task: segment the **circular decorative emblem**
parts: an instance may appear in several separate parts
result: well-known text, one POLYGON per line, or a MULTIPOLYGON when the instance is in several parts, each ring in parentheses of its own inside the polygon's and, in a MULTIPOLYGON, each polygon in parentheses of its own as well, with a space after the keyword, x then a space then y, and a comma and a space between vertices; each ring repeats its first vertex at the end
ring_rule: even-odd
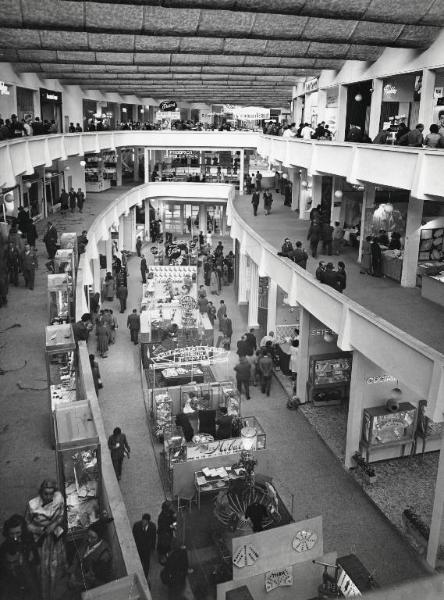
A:
POLYGON ((154 246, 152 246, 151 249, 151 253, 154 254, 154 255, 158 253, 158 251, 156 247, 154 246))
POLYGON ((196 309, 198 308, 198 304, 197 302, 192 296, 186 295, 181 298, 180 301, 181 308, 186 309, 196 309))
POLYGON ((297 552, 305 552, 312 549, 315 545, 318 539, 318 537, 316 533, 310 530, 299 530, 296 534, 293 540, 292 545, 293 549, 297 552))

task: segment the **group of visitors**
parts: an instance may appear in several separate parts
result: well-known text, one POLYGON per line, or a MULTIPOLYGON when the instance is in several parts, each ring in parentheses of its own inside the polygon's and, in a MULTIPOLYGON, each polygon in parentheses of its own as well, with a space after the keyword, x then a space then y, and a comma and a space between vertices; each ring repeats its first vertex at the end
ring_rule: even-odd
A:
MULTIPOLYGON (((268 216, 271 212, 271 208, 273 203, 273 199, 272 195, 270 191, 263 191, 263 199, 264 213, 268 216)), ((257 213, 260 201, 260 196, 259 191, 255 190, 252 195, 251 203, 253 207, 253 215, 257 217, 257 213)))
POLYGON ((224 256, 224 248, 222 242, 219 242, 213 250, 210 244, 206 243, 202 232, 201 231, 199 237, 200 251, 205 285, 210 288, 210 293, 216 295, 220 295, 223 286, 228 286, 234 281, 234 263, 235 257, 231 250, 224 256))
POLYGON ((281 136, 285 138, 298 138, 308 140, 312 139, 325 140, 332 140, 332 132, 327 124, 323 121, 318 124, 314 129, 308 122, 301 122, 298 127, 294 122, 289 124, 285 121, 278 123, 274 121, 270 121, 263 126, 263 134, 270 135, 281 136))
POLYGON ((103 539, 104 525, 100 520, 89 526, 86 537, 75 546, 74 556, 68 562, 65 544, 65 501, 54 480, 46 478, 41 484, 38 494, 29 500, 23 515, 17 513, 10 516, 5 522, 3 528, 4 540, 0 547, 0 599, 5 600, 52 600, 63 597, 70 600, 79 599, 82 592, 107 583, 112 577, 112 554, 107 542, 103 539))
POLYGON ((81 188, 78 188, 77 193, 72 186, 68 194, 65 189, 61 189, 60 200, 60 210, 62 215, 65 215, 69 209, 73 214, 77 206, 79 213, 83 213, 83 208, 85 201, 85 195, 81 188))
POLYGON ((347 278, 345 268, 345 263, 339 260, 336 271, 332 262, 325 263, 324 261, 320 261, 315 274, 317 280, 324 284, 328 285, 337 291, 341 293, 346 289, 347 278))
POLYGON ((33 120, 31 115, 26 115, 23 119, 19 120, 16 114, 12 114, 10 118, 5 120, 0 117, 0 141, 15 138, 27 136, 48 135, 58 133, 59 129, 55 120, 50 121, 46 119, 42 121, 39 117, 35 117, 33 120))
POLYGON ((310 211, 310 224, 307 235, 310 245, 310 251, 313 258, 317 257, 319 243, 322 242, 322 253, 331 256, 333 253, 333 242, 335 239, 335 253, 339 253, 341 247, 344 234, 343 228, 341 228, 340 223, 336 221, 334 228, 330 223, 330 214, 320 203, 310 211))
POLYGON ((306 269, 308 259, 308 255, 301 241, 296 241, 294 246, 288 237, 285 238, 281 248, 281 251, 277 253, 280 256, 288 257, 299 266, 304 269, 306 269))

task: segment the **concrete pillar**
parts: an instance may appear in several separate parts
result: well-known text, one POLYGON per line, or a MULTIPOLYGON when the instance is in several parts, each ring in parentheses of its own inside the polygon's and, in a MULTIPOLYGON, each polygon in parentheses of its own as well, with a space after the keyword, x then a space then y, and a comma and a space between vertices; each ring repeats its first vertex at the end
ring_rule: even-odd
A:
MULTIPOLYGON (((422 76, 422 87, 418 118, 418 123, 423 123, 425 127, 424 136, 428 131, 429 126, 433 123, 434 99, 434 91, 436 80, 436 72, 430 69, 423 69, 422 76)), ((417 123, 411 123, 409 127, 414 128, 417 123)))
POLYGON ((310 189, 304 184, 308 184, 308 180, 307 169, 303 169, 300 177, 299 192, 299 220, 307 220, 309 215, 306 215, 306 209, 308 198, 312 193, 312 189, 310 189))
POLYGON ((119 250, 125 249, 123 250, 135 251, 136 231, 136 214, 135 209, 130 209, 128 216, 121 216, 119 220, 119 250))
POLYGON ((331 221, 332 225, 335 221, 341 222, 341 210, 343 203, 342 197, 340 198, 336 198, 335 193, 338 191, 342 192, 342 188, 343 180, 340 176, 333 176, 332 194, 331 207, 331 221))
POLYGON ((93 276, 93 287, 94 293, 101 292, 100 268, 100 262, 99 258, 96 258, 91 260, 91 269, 93 276))
POLYGON ((245 163, 245 156, 244 149, 240 149, 240 158, 239 179, 239 193, 241 196, 244 192, 244 185, 245 163))
POLYGON ((238 300, 238 304, 245 304, 248 302, 247 291, 247 256, 241 251, 239 259, 239 283, 238 300))
POLYGON ((343 142, 345 139, 346 111, 347 111, 347 86, 343 85, 338 85, 338 100, 337 119, 335 141, 343 142))
POLYGON ((432 568, 436 568, 438 556, 443 554, 444 540, 444 435, 441 438, 441 445, 439 458, 438 471, 436 480, 434 501, 432 515, 427 551, 427 562, 432 568))
POLYGON ((268 280, 268 293, 267 316, 267 332, 272 331, 276 331, 277 304, 277 283, 273 279, 269 277, 268 280))
POLYGON ((254 328, 259 327, 258 318, 258 305, 259 283, 259 279, 258 266, 255 262, 251 261, 250 266, 250 292, 249 296, 248 317, 248 328, 254 328))
POLYGON ((199 230, 206 234, 207 230, 207 212, 206 205, 204 204, 200 204, 199 207, 199 230))
POLYGON ((383 79, 373 79, 372 86, 373 91, 371 97, 370 116, 369 127, 369 131, 368 136, 373 140, 379 132, 380 126, 381 110, 382 106, 383 90, 383 79))
POLYGON ((144 225, 145 239, 148 240, 150 239, 150 210, 149 208, 150 204, 149 199, 145 199, 144 204, 144 225))
MULTIPOLYGON (((75 156, 70 156, 64 163, 64 173, 65 185, 68 186, 68 180, 71 185, 76 191, 81 188, 84 193, 86 192, 85 179, 85 167, 80 166, 80 161, 83 160, 83 157, 75 156)), ((65 191, 69 191, 68 189, 65 191)))
POLYGON ((134 151, 134 169, 133 178, 134 182, 138 182, 139 180, 139 148, 135 146, 134 151))
POLYGON ((119 147, 116 151, 116 185, 121 187, 122 183, 122 151, 119 147))
POLYGON ((405 243, 404 249, 403 264, 401 282, 401 287, 416 287, 416 276, 420 239, 420 230, 422 219, 424 201, 416 198, 410 195, 407 217, 405 243))
POLYGON ((374 207, 375 203, 375 185, 371 183, 364 183, 364 189, 363 198, 361 212, 361 231, 359 248, 358 259, 359 264, 362 258, 362 251, 363 241, 365 240, 366 236, 371 235, 371 223, 368 222, 367 215, 367 209, 374 207))
POLYGON ((112 271, 112 259, 113 255, 112 248, 112 244, 111 233, 109 232, 107 241, 106 239, 105 242, 105 247, 106 265, 107 263, 106 270, 108 271, 112 271))
POLYGON ((297 396, 302 403, 307 402, 307 383, 309 375, 309 339, 310 329, 309 325, 310 321, 310 315, 306 310, 301 307, 299 309, 299 348, 298 365, 296 389, 297 396))
POLYGON ((181 236, 184 232, 185 230, 185 206, 182 202, 179 206, 180 211, 180 215, 179 219, 180 223, 180 232, 181 236))
POLYGON ((319 123, 325 120, 326 109, 327 101, 327 90, 319 89, 318 92, 318 104, 317 109, 318 113, 317 122, 319 123))
POLYGON ((349 402, 348 416, 346 437, 345 458, 345 465, 348 469, 353 466, 352 455, 359 450, 359 443, 361 435, 362 425, 363 404, 364 396, 365 360, 361 352, 353 351, 353 360, 351 376, 349 402))
POLYGON ((295 167, 288 167, 288 173, 289 179, 292 184, 292 199, 291 210, 295 211, 299 209, 300 185, 301 180, 300 173, 299 169, 295 167))

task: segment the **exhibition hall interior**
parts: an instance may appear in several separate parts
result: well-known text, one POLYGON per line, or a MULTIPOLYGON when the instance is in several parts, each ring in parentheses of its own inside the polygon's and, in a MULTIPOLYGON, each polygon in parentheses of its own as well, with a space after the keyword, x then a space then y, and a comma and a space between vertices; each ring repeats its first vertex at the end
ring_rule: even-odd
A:
POLYGON ((444 117, 444 0, 104 0, 0 0, 0 477, 0 600, 323 600, 346 597, 392 600, 438 600, 444 591, 444 117))

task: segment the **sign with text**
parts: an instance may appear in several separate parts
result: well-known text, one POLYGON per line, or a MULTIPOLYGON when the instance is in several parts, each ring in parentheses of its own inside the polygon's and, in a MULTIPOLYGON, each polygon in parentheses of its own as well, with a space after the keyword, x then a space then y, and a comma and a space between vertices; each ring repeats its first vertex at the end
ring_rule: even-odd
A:
POLYGON ((8 86, 2 81, 0 81, 0 95, 8 95, 10 94, 8 86))
POLYGON ((181 116, 179 111, 160 111, 160 110, 156 112, 156 120, 165 120, 163 119, 170 120, 180 120, 181 116))
POLYGON ((174 111, 177 109, 177 105, 176 101, 170 100, 165 100, 167 101, 162 101, 159 105, 160 112, 161 111, 174 111))
POLYGON ((319 85, 319 82, 317 78, 305 82, 304 87, 305 93, 309 93, 318 90, 319 85))
POLYGON ((40 88, 40 95, 41 101, 46 102, 50 102, 61 103, 62 101, 62 93, 60 92, 55 91, 42 88, 40 88))
POLYGON ((291 567, 287 567, 285 568, 279 569, 267 572, 265 575, 265 586, 267 593, 279 587, 286 586, 293 586, 293 576, 291 567))

